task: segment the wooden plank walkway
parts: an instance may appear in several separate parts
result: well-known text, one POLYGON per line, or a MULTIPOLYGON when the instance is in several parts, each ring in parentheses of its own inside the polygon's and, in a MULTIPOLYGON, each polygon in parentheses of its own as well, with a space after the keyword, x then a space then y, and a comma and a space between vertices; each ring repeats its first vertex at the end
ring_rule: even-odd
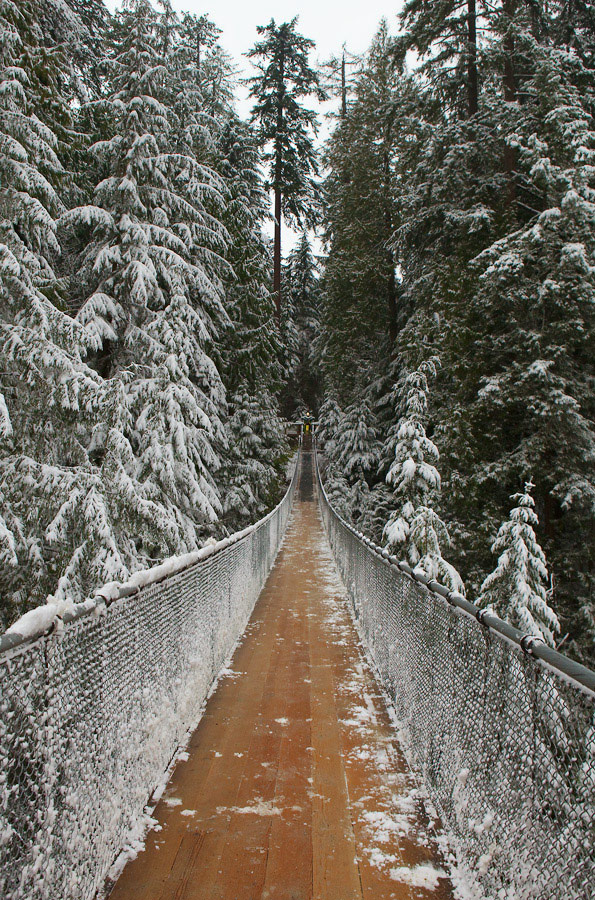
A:
POLYGON ((438 857, 431 827, 416 795, 415 784, 396 742, 384 702, 363 655, 343 598, 345 592, 334 568, 313 495, 309 454, 304 456, 302 481, 286 540, 227 674, 222 678, 190 743, 188 760, 178 763, 166 792, 153 814, 160 824, 147 836, 146 849, 127 864, 109 900, 402 900, 411 898, 449 900, 454 896, 438 857))

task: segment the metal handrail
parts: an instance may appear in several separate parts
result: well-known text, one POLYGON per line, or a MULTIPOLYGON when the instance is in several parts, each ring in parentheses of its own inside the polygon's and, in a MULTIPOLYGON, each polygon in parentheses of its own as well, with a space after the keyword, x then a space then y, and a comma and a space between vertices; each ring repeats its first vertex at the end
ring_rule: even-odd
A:
POLYGON ((323 501, 332 513, 368 550, 376 555, 387 565, 397 569, 412 580, 422 585, 432 594, 445 600, 455 609, 477 622, 478 626, 488 629, 500 638, 520 648, 526 654, 534 658, 537 662, 561 677, 568 679, 579 689, 595 697, 595 671, 570 658, 545 644, 541 638, 531 634, 524 633, 487 610, 482 609, 459 593, 454 591, 416 571, 406 563, 379 546, 343 519, 331 504, 323 484, 318 463, 318 451, 315 446, 315 465, 317 480, 323 501))
MULTIPOLYGON (((57 606, 50 625, 22 634, 18 632, 18 619, 9 630, 0 636, 0 655, 33 643, 49 635, 63 624, 67 624, 92 614, 100 614, 103 608, 108 608, 118 600, 137 594, 142 588, 161 583, 169 578, 182 573, 241 541, 265 525, 278 511, 285 502, 297 479, 299 471, 299 458, 300 450, 297 451, 295 468, 291 480, 283 497, 275 507, 261 519, 241 530, 209 546, 204 547, 178 557, 173 557, 146 570, 134 573, 130 580, 114 586, 104 586, 96 590, 94 596, 79 603, 74 603, 63 612, 57 606), (139 576, 148 576, 143 579, 142 587, 135 584, 139 576), (159 572, 165 565, 170 569, 166 575, 159 572), (179 566, 175 566, 176 558, 182 562, 179 566)), ((50 604, 44 604, 29 612, 45 610, 50 604)))

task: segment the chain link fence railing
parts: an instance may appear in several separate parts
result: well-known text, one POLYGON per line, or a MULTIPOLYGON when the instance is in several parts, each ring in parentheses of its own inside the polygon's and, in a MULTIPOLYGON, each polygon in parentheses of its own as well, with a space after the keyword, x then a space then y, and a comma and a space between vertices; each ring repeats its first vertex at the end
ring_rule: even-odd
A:
POLYGON ((320 504, 325 528, 359 628, 399 719, 412 764, 420 774, 457 852, 460 863, 479 895, 492 900, 594 900, 595 888, 595 674, 489 614, 482 613, 466 599, 422 578, 357 532, 332 510, 318 474, 320 504))
MULTIPOLYGON (((281 544, 292 504, 298 472, 297 465, 290 487, 278 507, 256 525, 213 546, 155 569, 125 586, 114 586, 56 621, 43 634, 6 634, 0 641, 0 897, 4 900, 91 900, 99 890, 115 857, 141 824, 144 807, 160 783, 178 747, 197 720, 210 685, 243 632, 281 544)), ((45 607, 36 620, 44 621, 45 607)))

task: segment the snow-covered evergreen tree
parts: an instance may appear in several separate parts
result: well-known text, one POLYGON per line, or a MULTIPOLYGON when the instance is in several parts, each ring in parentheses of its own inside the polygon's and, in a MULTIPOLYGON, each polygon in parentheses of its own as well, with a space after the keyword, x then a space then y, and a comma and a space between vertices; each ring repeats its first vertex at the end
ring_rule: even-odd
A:
POLYGON ((283 483, 280 463, 284 460, 287 449, 282 423, 275 409, 274 398, 265 393, 256 396, 241 392, 233 395, 229 403, 231 414, 228 421, 229 448, 220 480, 225 485, 224 504, 225 521, 234 529, 247 525, 264 515, 277 501, 283 483))
POLYGON ((373 472, 377 464, 377 444, 374 418, 368 402, 364 397, 360 402, 356 402, 347 407, 341 417, 336 456, 337 464, 347 478, 351 481, 358 480, 373 472))
POLYGON ((267 26, 258 26, 257 31, 262 37, 248 53, 258 71, 250 80, 252 96, 255 100, 251 120, 257 124, 261 144, 265 151, 264 160, 268 165, 268 183, 274 194, 274 268, 273 289, 277 310, 277 320, 281 320, 281 227, 283 218, 291 224, 310 226, 316 221, 315 177, 317 173, 317 159, 313 141, 317 128, 317 114, 304 105, 304 100, 312 96, 321 101, 326 98, 317 72, 309 63, 309 53, 315 46, 314 42, 297 32, 297 16, 290 21, 277 26, 273 18, 267 26))
POLYGON ((277 499, 277 490, 281 485, 287 446, 283 425, 279 416, 277 394, 282 378, 280 338, 274 323, 274 305, 270 291, 270 250, 262 231, 262 224, 268 216, 268 199, 263 185, 256 142, 250 128, 229 111, 220 124, 216 142, 218 170, 225 181, 227 201, 223 217, 229 236, 228 259, 232 267, 225 282, 230 324, 220 340, 221 368, 229 399, 229 419, 227 424, 229 447, 218 480, 224 500, 225 521, 231 529, 255 520, 277 499))
POLYGON ((56 294, 53 262, 59 253, 54 216, 60 213, 62 206, 49 178, 63 172, 55 152, 57 139, 31 108, 28 73, 19 63, 27 60, 21 35, 30 29, 16 4, 3 0, 0 10, 0 330, 1 410, 0 470, 2 574, 1 589, 7 619, 28 605, 42 601, 85 545, 83 520, 90 520, 103 554, 108 554, 112 539, 107 525, 100 536, 96 513, 101 503, 90 496, 94 488, 84 441, 102 399, 101 379, 84 364, 83 357, 98 344, 92 334, 55 307, 50 298, 56 294), (78 520, 74 529, 57 534, 55 520, 69 503, 76 503, 78 520))
POLYGON ((593 400, 593 313, 595 298, 595 213, 594 192, 595 129, 573 80, 577 59, 566 51, 540 46, 532 48, 532 76, 524 88, 535 100, 532 122, 527 114, 515 133, 515 147, 519 163, 532 183, 534 215, 485 251, 478 259, 482 275, 475 308, 487 311, 489 326, 476 348, 482 371, 477 400, 469 412, 476 422, 497 418, 501 425, 490 438, 484 440, 475 461, 474 476, 510 486, 525 471, 540 472, 536 500, 544 526, 545 546, 558 576, 560 612, 595 634, 591 623, 594 593, 592 544, 580 537, 591 528, 595 515, 595 406, 593 400), (502 304, 508 312, 502 320, 502 304))
POLYGON ((560 631, 560 623, 550 604, 548 588, 548 573, 545 555, 537 540, 535 529, 538 525, 538 518, 534 510, 535 504, 531 492, 534 486, 531 482, 526 482, 524 492, 511 496, 515 504, 507 521, 503 523, 492 546, 492 552, 498 555, 498 562, 495 570, 484 580, 478 602, 481 607, 488 607, 503 619, 509 622, 524 633, 541 637, 549 646, 555 646, 555 635, 560 631))
POLYGON ((85 298, 77 317, 96 337, 102 347, 92 362, 103 377, 120 382, 120 390, 114 392, 116 408, 96 427, 93 450, 116 477, 112 484, 112 496, 132 567, 152 558, 193 548, 202 533, 212 527, 222 510, 213 474, 219 466, 218 449, 226 442, 221 417, 225 393, 217 368, 207 352, 224 317, 217 257, 212 245, 225 245, 225 230, 204 204, 221 190, 216 174, 191 155, 194 121, 189 121, 186 148, 171 146, 170 141, 180 141, 180 129, 172 127, 173 108, 166 102, 177 95, 179 85, 163 57, 162 20, 146 0, 130 0, 116 17, 110 66, 110 92, 103 104, 112 122, 113 135, 90 148, 105 176, 96 187, 93 204, 70 211, 63 217, 63 225, 86 235, 79 266, 79 284, 85 298), (136 524, 136 544, 129 527, 132 518, 136 524))
POLYGON ((356 399, 364 384, 366 389, 390 364, 397 327, 397 303, 396 260, 389 244, 395 224, 394 182, 393 178, 398 132, 396 117, 403 101, 398 90, 400 77, 392 61, 393 44, 386 21, 383 20, 353 85, 353 95, 325 149, 324 159, 328 171, 323 191, 324 238, 328 254, 322 280, 323 298, 321 354, 326 385, 335 391, 345 406, 356 399))
POLYGON ((437 580, 454 590, 461 591, 463 587, 462 581, 455 568, 443 558, 441 547, 449 543, 448 530, 432 506, 440 491, 441 481, 436 464, 439 459, 438 449, 426 433, 425 424, 427 416, 428 376, 435 376, 437 361, 432 358, 419 366, 406 380, 405 412, 398 425, 394 459, 386 476, 386 481, 393 489, 393 501, 396 505, 385 526, 384 533, 387 548, 429 577, 437 580))
POLYGON ((344 518, 360 527, 367 510, 370 490, 369 483, 377 466, 379 445, 377 439, 375 418, 369 404, 365 398, 350 405, 342 412, 334 399, 329 398, 324 403, 320 412, 321 425, 319 435, 325 456, 325 486, 330 500, 344 518))
POLYGON ((425 423, 427 415, 428 375, 436 375, 436 363, 430 359, 407 377, 405 388, 406 394, 404 415, 398 422, 394 458, 386 476, 386 481, 393 489, 397 506, 385 527, 386 544, 396 552, 408 545, 412 520, 419 506, 428 506, 432 498, 440 489, 440 476, 436 466, 440 456, 437 447, 426 435, 425 423))
POLYGON ((320 291, 317 267, 307 235, 304 231, 299 242, 289 255, 286 268, 285 313, 288 320, 284 332, 288 363, 285 390, 285 407, 292 411, 300 405, 310 412, 318 410, 321 388, 321 374, 316 356, 320 325, 320 291))
POLYGON ((321 407, 319 415, 319 425, 317 431, 317 441, 320 448, 328 460, 332 460, 336 459, 336 450, 339 433, 339 426, 342 416, 342 412, 338 403, 335 397, 329 394, 325 399, 321 407))
POLYGON ((231 395, 247 388, 252 395, 257 395, 263 387, 273 392, 277 390, 282 378, 280 359, 282 351, 278 333, 273 322, 274 304, 270 290, 270 249, 262 231, 262 225, 269 215, 268 200, 259 168, 259 155, 255 136, 249 127, 232 114, 227 114, 218 130, 216 151, 218 170, 225 182, 227 201, 222 215, 229 237, 228 259, 231 267, 225 278, 228 311, 231 324, 224 338, 225 356, 222 362, 226 386, 231 395))

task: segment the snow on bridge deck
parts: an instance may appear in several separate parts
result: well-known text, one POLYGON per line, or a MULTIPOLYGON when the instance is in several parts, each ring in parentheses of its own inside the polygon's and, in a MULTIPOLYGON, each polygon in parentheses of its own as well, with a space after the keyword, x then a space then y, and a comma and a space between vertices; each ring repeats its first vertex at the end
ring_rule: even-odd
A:
POLYGON ((440 863, 434 835, 396 740, 382 695, 367 664, 343 598, 345 592, 334 567, 313 494, 310 454, 304 454, 301 485, 284 545, 228 671, 222 678, 188 747, 188 759, 179 763, 154 815, 159 824, 147 837, 145 850, 127 864, 109 900, 375 900, 422 898, 449 900, 454 896, 440 863))

